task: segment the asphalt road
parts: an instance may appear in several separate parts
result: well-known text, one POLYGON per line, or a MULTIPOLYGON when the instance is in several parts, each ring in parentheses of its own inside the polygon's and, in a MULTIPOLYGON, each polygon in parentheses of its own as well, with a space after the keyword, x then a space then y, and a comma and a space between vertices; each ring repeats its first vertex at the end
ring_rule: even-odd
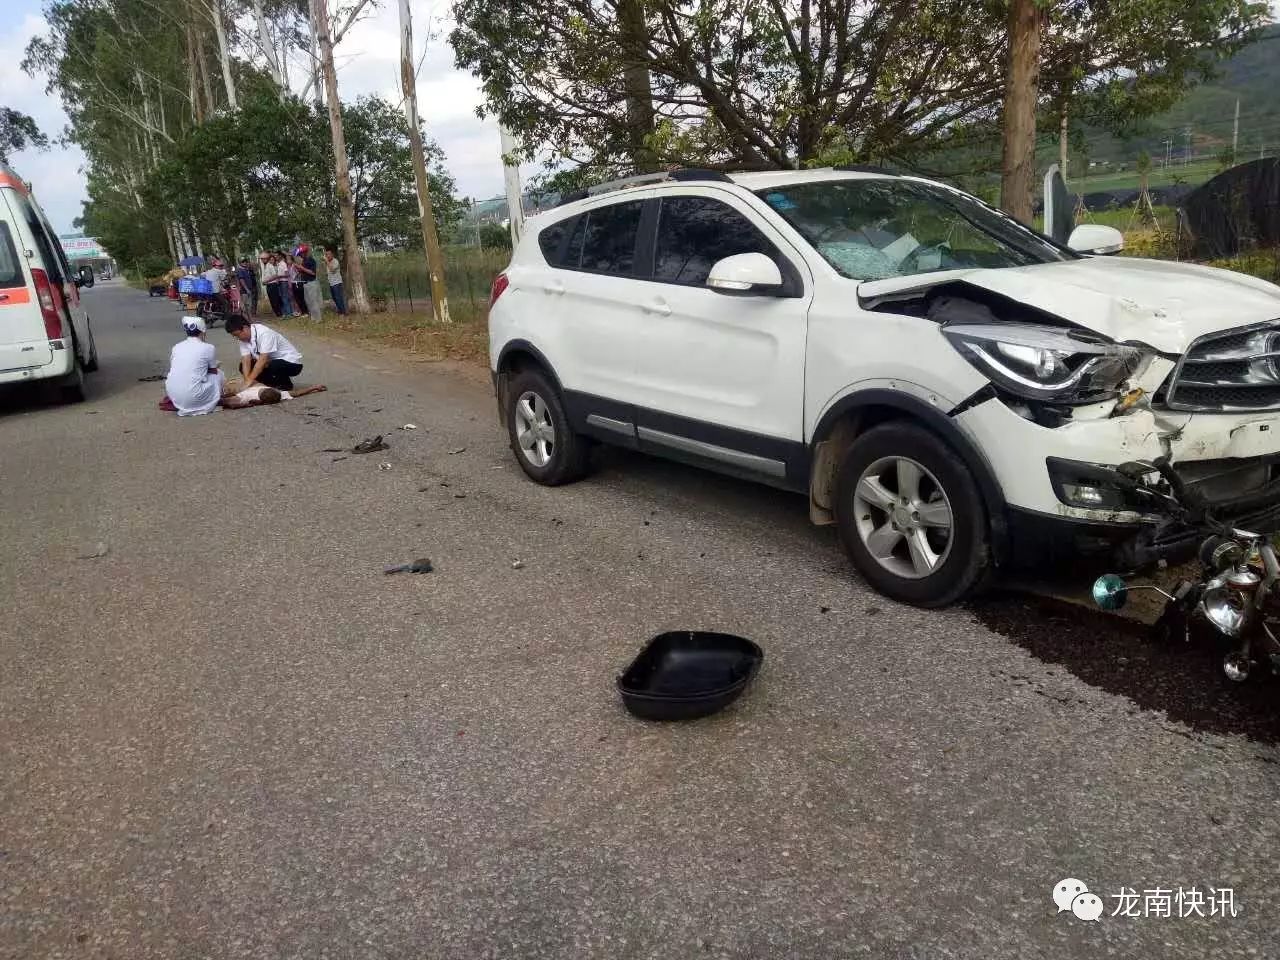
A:
MULTIPOLYGON (((570 488, 544 489, 526 481, 507 450, 484 379, 300 336, 308 382, 326 381, 329 392, 276 407, 181 419, 156 411, 161 385, 137 380, 162 371, 179 330, 171 306, 111 283, 88 292, 103 364, 84 405, 49 407, 25 392, 0 399, 0 956, 16 958, 396 958, 1277 957, 1280 750, 1230 732, 1198 732, 989 631, 968 609, 922 612, 878 598, 847 568, 831 531, 810 528, 803 499, 632 455, 609 452, 592 478, 570 488), (728 712, 690 725, 649 725, 626 715, 613 679, 652 634, 681 627, 726 630, 754 638, 767 652, 758 683, 728 712), (1208 891, 1230 887, 1238 916, 1112 916, 1121 888, 1208 891), (1064 877, 1078 878, 1103 897, 1104 915, 1093 924, 1056 910, 1050 891, 1064 877), (392 449, 366 457, 321 451, 386 433, 392 449), (429 556, 434 574, 384 576, 383 565, 429 556)), ((234 367, 234 342, 213 331, 224 365, 234 367)))

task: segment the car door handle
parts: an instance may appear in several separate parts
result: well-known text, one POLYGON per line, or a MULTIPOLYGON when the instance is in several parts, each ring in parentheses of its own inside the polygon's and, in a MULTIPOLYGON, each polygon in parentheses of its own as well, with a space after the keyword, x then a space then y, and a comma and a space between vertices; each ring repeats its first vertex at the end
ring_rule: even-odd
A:
POLYGON ((655 300, 650 304, 642 307, 642 312, 664 317, 671 315, 672 311, 671 307, 664 300, 655 300))
POLYGON ((557 280, 558 281, 549 281, 544 286, 544 291, 548 294, 563 294, 565 289, 563 283, 557 280))

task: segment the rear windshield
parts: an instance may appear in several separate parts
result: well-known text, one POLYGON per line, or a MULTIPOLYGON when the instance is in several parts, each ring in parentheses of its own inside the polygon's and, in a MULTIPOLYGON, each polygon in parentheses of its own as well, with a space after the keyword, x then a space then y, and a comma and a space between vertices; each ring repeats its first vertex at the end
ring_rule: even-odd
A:
POLYGON ((0 219, 0 289, 26 286, 21 265, 8 223, 0 219))

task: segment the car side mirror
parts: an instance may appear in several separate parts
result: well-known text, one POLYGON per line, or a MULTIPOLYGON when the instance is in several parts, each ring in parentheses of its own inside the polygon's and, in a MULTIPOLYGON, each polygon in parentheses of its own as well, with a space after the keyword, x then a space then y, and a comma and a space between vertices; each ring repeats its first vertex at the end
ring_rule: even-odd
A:
POLYGON ((1124 247, 1124 238, 1122 233, 1114 227, 1098 224, 1081 224, 1074 229, 1070 235, 1067 244, 1070 249, 1080 253, 1100 255, 1119 253, 1124 247))
POLYGON ((763 253, 753 252, 726 257, 715 263, 708 274, 706 286, 722 294, 744 296, 780 296, 783 291, 783 279, 777 264, 763 253))
POLYGON ((83 265, 78 269, 77 285, 93 288, 95 281, 94 273, 91 266, 83 265))

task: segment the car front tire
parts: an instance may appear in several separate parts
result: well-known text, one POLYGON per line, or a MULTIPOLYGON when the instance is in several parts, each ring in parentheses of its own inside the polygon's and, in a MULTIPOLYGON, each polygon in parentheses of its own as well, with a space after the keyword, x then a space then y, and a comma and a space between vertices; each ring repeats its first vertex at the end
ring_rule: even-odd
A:
POLYGON ((559 391, 540 370, 524 370, 512 376, 507 384, 505 413, 512 451, 524 472, 534 481, 549 486, 561 485, 580 479, 588 471, 590 450, 586 439, 572 431, 559 391))
POLYGON ((842 544, 857 569, 877 591, 895 600, 926 608, 947 606, 976 591, 989 571, 988 527, 985 508, 972 474, 957 454, 937 436, 915 423, 897 421, 879 425, 858 436, 846 451, 837 473, 835 513, 842 544))

